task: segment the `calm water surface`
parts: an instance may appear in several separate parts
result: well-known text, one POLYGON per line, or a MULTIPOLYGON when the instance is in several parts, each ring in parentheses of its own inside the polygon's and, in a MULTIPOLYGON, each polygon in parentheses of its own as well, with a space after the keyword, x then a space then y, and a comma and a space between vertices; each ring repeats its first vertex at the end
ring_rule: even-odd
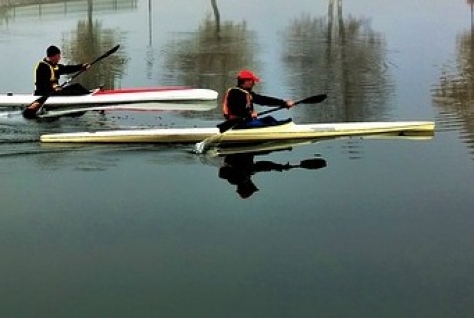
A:
POLYGON ((17 108, 0 109, 0 288, 0 313, 1 317, 310 317, 473 317, 473 265, 474 143, 472 10, 464 0, 297 1, 283 0, 263 1, 108 0, 104 1, 64 1, 52 4, 0 7, 0 93, 33 91, 32 69, 50 43, 62 46, 64 61, 90 61, 119 42, 121 50, 80 76, 81 83, 91 88, 103 83, 108 88, 185 85, 214 89, 223 94, 240 68, 251 68, 263 78, 256 90, 270 95, 295 99, 326 92, 330 98, 318 106, 302 106, 273 114, 279 118, 291 117, 299 123, 363 121, 434 120, 437 126, 435 137, 423 140, 379 139, 348 139, 323 141, 254 157, 256 163, 291 164, 293 168, 256 172, 251 178, 258 190, 244 200, 236 191, 238 187, 224 178, 223 158, 189 154, 190 145, 165 146, 151 145, 43 145, 38 142, 39 134, 130 127, 170 127, 213 126, 221 120, 219 109, 203 112, 167 113, 119 113, 93 114, 46 123, 27 123, 19 117, 17 108), (318 169, 299 167, 303 160, 325 160, 327 165, 318 169))

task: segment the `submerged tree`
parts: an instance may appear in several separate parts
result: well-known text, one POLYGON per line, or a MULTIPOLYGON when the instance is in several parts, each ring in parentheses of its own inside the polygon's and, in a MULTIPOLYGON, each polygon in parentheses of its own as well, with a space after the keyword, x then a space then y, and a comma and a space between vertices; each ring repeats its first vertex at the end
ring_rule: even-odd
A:
MULTIPOLYGON (((70 39, 64 39, 62 44, 64 51, 65 59, 79 63, 87 61, 92 61, 120 42, 120 35, 117 30, 109 29, 103 29, 99 20, 94 21, 92 16, 93 14, 93 0, 87 0, 88 10, 88 18, 78 22, 76 30, 72 30, 70 39)), ((121 79, 127 59, 119 51, 101 62, 82 75, 78 80, 86 87, 91 89, 103 84, 105 88, 111 89, 116 87, 116 80, 121 79)))
POLYGON ((250 42, 254 38, 247 28, 245 21, 241 24, 225 23, 219 27, 220 31, 216 33, 216 25, 213 20, 207 17, 199 28, 197 32, 188 38, 179 40, 171 45, 174 51, 169 51, 168 59, 166 64, 168 69, 174 73, 179 70, 178 77, 180 82, 190 85, 197 85, 207 87, 225 87, 228 79, 226 76, 223 79, 222 75, 230 74, 235 75, 238 69, 245 67, 253 68, 256 64, 253 59, 255 44, 250 42))
MULTIPOLYGON (((440 115, 439 123, 441 127, 454 127, 463 131, 463 137, 472 149, 474 149, 474 25, 471 15, 471 29, 458 36, 456 41, 457 53, 457 57, 454 65, 446 64, 442 70, 439 82, 434 88, 432 94, 434 103, 440 110, 440 115)), ((473 1, 468 1, 472 10, 473 1)))
POLYGON ((296 89, 295 96, 306 96, 319 92, 334 92, 331 96, 335 109, 329 113, 326 107, 323 112, 320 108, 307 108, 299 110, 305 114, 305 119, 323 121, 347 121, 379 119, 385 115, 387 100, 393 87, 388 72, 386 53, 386 45, 383 37, 378 33, 372 30, 368 20, 351 17, 344 17, 342 11, 342 0, 329 0, 327 18, 315 18, 309 15, 305 15, 293 22, 284 33, 284 38, 286 50, 283 54, 283 60, 292 75, 289 79, 296 89))
POLYGON ((0 25, 7 24, 9 24, 8 23, 10 19, 10 8, 7 6, 1 6, 0 9, 0 25))
POLYGON ((191 86, 214 89, 223 94, 227 87, 235 84, 235 76, 240 68, 250 68, 258 71, 256 58, 257 48, 255 33, 249 30, 245 21, 238 23, 227 21, 221 21, 219 11, 215 0, 211 0, 213 12, 205 17, 197 31, 169 43, 166 52, 165 67, 167 71, 168 81, 191 86))

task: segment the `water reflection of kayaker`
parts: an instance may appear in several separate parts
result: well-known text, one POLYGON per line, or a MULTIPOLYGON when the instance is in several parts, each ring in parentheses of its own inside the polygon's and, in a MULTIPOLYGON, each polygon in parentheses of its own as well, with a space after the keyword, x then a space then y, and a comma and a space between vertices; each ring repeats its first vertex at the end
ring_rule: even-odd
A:
POLYGON ((237 187, 236 191, 240 196, 242 198, 247 198, 249 197, 259 190, 252 180, 252 176, 260 172, 278 171, 280 172, 289 170, 293 168, 318 169, 326 167, 327 163, 324 159, 318 158, 304 160, 295 165, 289 164, 280 164, 270 161, 254 161, 255 154, 248 153, 246 154, 238 154, 228 155, 224 157, 224 163, 219 170, 219 177, 226 180, 231 184, 237 187))
POLYGON ((244 128, 266 126, 279 124, 279 121, 270 116, 261 118, 257 118, 257 113, 255 112, 253 104, 256 104, 268 106, 283 106, 290 108, 296 103, 292 100, 286 100, 258 94, 252 91, 255 84, 261 80, 252 72, 248 70, 241 70, 237 76, 237 86, 228 89, 223 99, 222 111, 226 120, 234 120, 238 123, 239 128, 244 128), (241 120, 245 118, 245 122, 241 120))

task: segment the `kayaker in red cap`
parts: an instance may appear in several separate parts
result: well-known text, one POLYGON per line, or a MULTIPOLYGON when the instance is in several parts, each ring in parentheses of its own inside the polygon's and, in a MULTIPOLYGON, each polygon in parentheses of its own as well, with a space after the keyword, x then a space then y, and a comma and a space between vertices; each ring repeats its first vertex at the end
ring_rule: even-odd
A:
POLYGON ((237 86, 228 89, 224 97, 222 108, 224 117, 228 120, 241 119, 246 120, 238 126, 241 127, 255 127, 273 125, 279 124, 279 122, 270 116, 257 119, 257 113, 255 112, 253 104, 256 104, 268 106, 282 106, 290 108, 294 105, 294 100, 287 100, 261 95, 254 92, 252 90, 255 84, 259 82, 260 80, 252 71, 244 69, 239 72, 237 76, 237 86))

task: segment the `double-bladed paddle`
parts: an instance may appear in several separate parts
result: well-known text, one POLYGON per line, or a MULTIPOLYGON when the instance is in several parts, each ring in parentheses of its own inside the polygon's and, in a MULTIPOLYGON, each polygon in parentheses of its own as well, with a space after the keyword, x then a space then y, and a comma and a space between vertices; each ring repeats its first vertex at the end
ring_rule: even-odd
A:
MULTIPOLYGON (((52 91, 51 93, 40 97, 27 106, 25 108, 23 115, 28 118, 32 115, 26 116, 25 111, 26 110, 32 106, 32 105, 37 104, 35 114, 40 114, 44 106, 44 104, 48 98, 52 95, 52 91)), ((118 44, 88 64, 91 66, 98 62, 114 53, 119 49, 120 45, 118 44)), ((73 80, 87 70, 88 69, 82 69, 76 73, 70 78, 59 86, 62 88, 67 85, 73 80)))
MULTIPOLYGON (((238 118, 225 121, 217 125, 220 131, 220 133, 207 138, 200 142, 195 144, 194 152, 198 154, 202 154, 208 149, 209 145, 220 139, 226 132, 238 125, 248 120, 249 119, 243 118, 238 118)), ((302 99, 295 102, 294 105, 295 106, 299 104, 315 104, 320 103, 327 98, 327 94, 319 94, 302 99)), ((279 110, 287 108, 286 106, 279 106, 281 107, 276 107, 270 110, 267 110, 259 113, 257 116, 268 114, 279 110)))

